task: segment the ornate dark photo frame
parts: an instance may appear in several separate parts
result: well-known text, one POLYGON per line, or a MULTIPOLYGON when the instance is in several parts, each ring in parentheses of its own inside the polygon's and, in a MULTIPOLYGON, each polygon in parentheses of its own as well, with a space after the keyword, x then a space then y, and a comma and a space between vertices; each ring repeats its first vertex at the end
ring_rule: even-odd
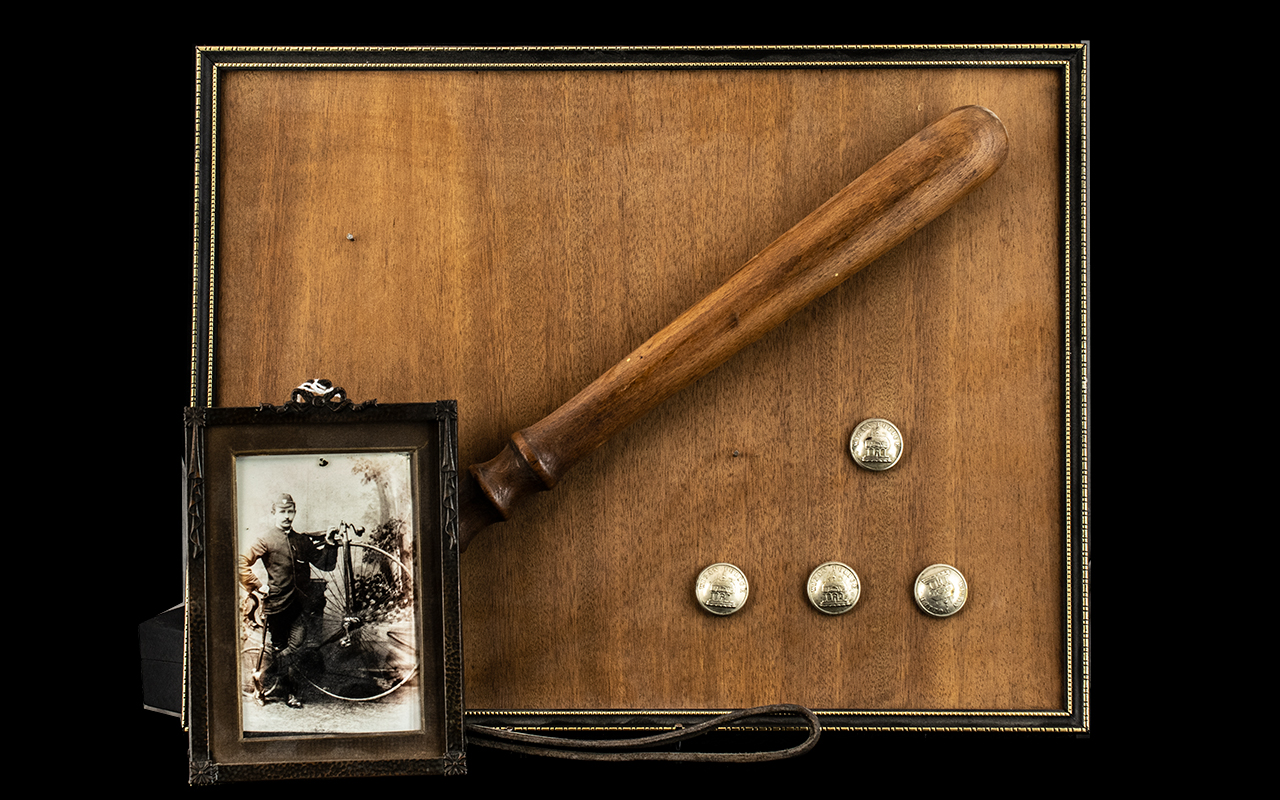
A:
POLYGON ((458 584, 456 410, 454 402, 403 404, 352 403, 337 389, 320 398, 298 391, 282 406, 188 409, 186 424, 189 457, 188 622, 188 711, 192 783, 288 778, 465 772, 461 663, 447 655, 461 650, 458 584))

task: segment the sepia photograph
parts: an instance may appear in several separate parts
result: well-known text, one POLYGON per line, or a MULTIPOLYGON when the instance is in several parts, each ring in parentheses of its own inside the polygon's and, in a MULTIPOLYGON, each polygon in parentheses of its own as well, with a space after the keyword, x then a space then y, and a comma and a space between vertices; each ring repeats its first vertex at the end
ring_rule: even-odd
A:
POLYGON ((239 674, 241 726, 244 738, 297 735, 408 732, 421 728, 422 712, 418 680, 419 648, 415 612, 411 452, 239 455, 235 460, 236 570, 241 613, 239 674))

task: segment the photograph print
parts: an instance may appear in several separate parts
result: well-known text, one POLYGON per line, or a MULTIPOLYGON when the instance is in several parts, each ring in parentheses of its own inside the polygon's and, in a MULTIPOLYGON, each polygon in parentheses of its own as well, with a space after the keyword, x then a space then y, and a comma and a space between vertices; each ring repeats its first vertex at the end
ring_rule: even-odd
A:
POLYGON ((415 605, 415 541, 411 452, 359 452, 341 453, 237 455, 235 459, 236 571, 239 602, 239 670, 241 733, 246 738, 295 735, 415 732, 422 726, 422 702, 418 676, 420 652, 415 605))

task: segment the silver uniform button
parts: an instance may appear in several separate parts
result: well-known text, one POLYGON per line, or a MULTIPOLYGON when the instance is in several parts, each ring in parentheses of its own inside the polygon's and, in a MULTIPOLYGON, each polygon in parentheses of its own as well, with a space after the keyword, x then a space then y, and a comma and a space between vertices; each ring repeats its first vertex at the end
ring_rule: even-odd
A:
POLYGON ((722 616, 735 613, 743 607, 748 597, 749 587, 744 573, 734 565, 726 563, 716 563, 705 568, 698 576, 695 587, 695 596, 700 606, 711 613, 722 616))
POLYGON ((852 609, 860 598, 860 581, 855 571, 844 563, 832 561, 822 564, 813 570, 807 582, 807 592, 810 602, 821 612, 832 615, 842 614, 852 609))
POLYGON ((898 462, 903 452, 903 438, 897 427, 887 420, 872 418, 864 421, 857 426, 851 436, 849 446, 852 457, 858 465, 867 469, 877 471, 887 470, 898 462))
POLYGON ((956 568, 945 564, 935 564, 924 569, 916 579, 914 589, 914 596, 917 603, 924 612, 934 617, 948 617, 961 610, 967 600, 968 588, 966 580, 956 568))

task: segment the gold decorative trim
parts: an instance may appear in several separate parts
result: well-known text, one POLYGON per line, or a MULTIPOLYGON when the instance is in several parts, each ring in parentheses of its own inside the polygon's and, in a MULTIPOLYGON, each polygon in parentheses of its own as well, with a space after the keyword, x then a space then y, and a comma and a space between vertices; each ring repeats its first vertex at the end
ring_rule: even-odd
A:
POLYGON ((1080 315, 1080 423, 1081 451, 1080 460, 1081 578, 1081 722, 1084 730, 1089 730, 1089 648, 1090 640, 1089 617, 1089 549, 1088 462, 1088 372, 1087 367, 1089 350, 1088 331, 1088 269, 1087 178, 1088 174, 1087 75, 1088 47, 1082 47, 1080 77, 1081 82, 1080 119, 1081 152, 1082 156, 1080 190, 1080 315))
POLYGON ((199 46, 196 51, 251 52, 456 52, 460 53, 481 52, 550 52, 577 51, 618 52, 667 52, 764 51, 787 52, 791 51, 890 50, 918 49, 927 50, 961 50, 1042 49, 1081 50, 1083 45, 1079 43, 1033 44, 891 44, 813 45, 646 45, 638 46, 622 45, 600 46, 558 45, 493 46, 375 46, 361 45, 339 46, 264 46, 244 45, 222 46, 199 46))
POLYGON ((197 51, 195 66, 195 101, 197 110, 194 130, 195 142, 193 211, 192 298, 191 345, 190 382, 189 406, 197 405, 197 392, 196 385, 198 378, 199 331, 200 261, 199 245, 200 241, 200 207, 201 184, 200 177, 201 155, 201 124, 200 113, 202 88, 200 70, 200 56, 197 51))
POLYGON ((210 141, 209 241, 208 329, 206 376, 206 406, 212 406, 214 399, 213 387, 214 373, 214 338, 216 295, 215 288, 216 284, 217 186, 217 150, 218 112, 219 106, 218 95, 219 81, 217 65, 213 65, 210 88, 212 115, 209 135, 210 141))

